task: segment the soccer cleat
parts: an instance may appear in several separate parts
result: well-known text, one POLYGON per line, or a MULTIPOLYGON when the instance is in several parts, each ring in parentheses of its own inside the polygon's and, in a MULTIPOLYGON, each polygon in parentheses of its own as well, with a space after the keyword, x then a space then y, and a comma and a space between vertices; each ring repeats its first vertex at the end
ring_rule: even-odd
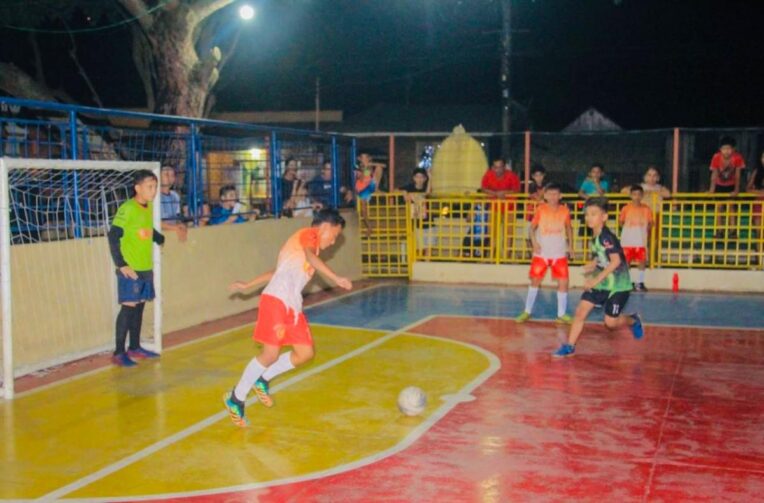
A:
POLYGON ((556 358, 560 358, 574 356, 575 352, 575 346, 567 343, 563 343, 555 352, 552 353, 552 357, 556 358))
POLYGON ((636 286, 636 291, 645 292, 645 294, 648 290, 645 285, 644 283, 638 283, 636 286))
POLYGON ((131 349, 127 351, 128 356, 134 359, 159 358, 157 357, 161 356, 157 353, 140 347, 134 350, 131 349))
POLYGON ((127 353, 120 353, 112 356, 111 360, 114 365, 122 367, 132 367, 138 364, 130 358, 127 353))
POLYGON ((224 404, 232 421, 236 426, 243 427, 247 427, 249 423, 245 416, 245 408, 244 403, 235 398, 233 391, 224 394, 223 397, 224 404))
POLYGON ((638 313, 634 313, 629 316, 634 320, 634 322, 631 327, 634 339, 639 340, 644 336, 644 331, 641 318, 638 313))
POLYGON ((261 377, 255 382, 254 389, 255 393, 259 401, 266 407, 273 407, 273 401, 269 394, 269 383, 261 377))
POLYGON ((515 322, 518 323, 523 323, 531 319, 531 314, 525 311, 522 312, 522 313, 515 318, 515 322))
POLYGON ((572 318, 569 314, 565 314, 557 317, 555 321, 559 324, 571 324, 572 322, 572 318))

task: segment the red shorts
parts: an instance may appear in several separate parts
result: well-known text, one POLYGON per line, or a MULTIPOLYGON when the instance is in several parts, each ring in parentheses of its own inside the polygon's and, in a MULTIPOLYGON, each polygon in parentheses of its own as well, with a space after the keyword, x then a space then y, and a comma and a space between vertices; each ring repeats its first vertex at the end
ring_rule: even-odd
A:
POLYGON ((550 259, 534 256, 532 259, 529 276, 534 279, 540 279, 544 277, 548 268, 551 268, 553 279, 568 279, 569 275, 568 262, 567 258, 550 259))
POLYGON ((623 249, 624 253, 627 263, 640 262, 646 262, 646 247, 624 247, 623 249))
POLYGON ((254 340, 266 344, 278 346, 307 345, 314 345, 307 319, 302 312, 298 313, 295 321, 294 311, 288 308, 280 299, 264 293, 260 298, 257 321, 253 336, 254 340))

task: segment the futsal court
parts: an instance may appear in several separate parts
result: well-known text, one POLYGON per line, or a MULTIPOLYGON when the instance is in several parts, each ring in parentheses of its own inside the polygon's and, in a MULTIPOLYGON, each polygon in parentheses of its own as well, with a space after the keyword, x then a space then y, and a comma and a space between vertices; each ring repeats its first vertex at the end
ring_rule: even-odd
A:
MULTIPOLYGON (((755 501, 764 493, 764 403, 764 314, 761 296, 653 293, 633 295, 629 306, 644 313, 647 330, 644 340, 634 341, 628 330, 610 335, 599 323, 601 313, 590 320, 575 357, 560 361, 549 358, 567 330, 546 320, 517 325, 511 318, 522 308, 523 288, 480 287, 368 282, 350 293, 308 297, 317 350, 315 361, 271 383, 275 405, 271 410, 249 402, 250 428, 235 428, 222 407, 221 396, 232 386, 255 349, 251 337, 253 312, 169 336, 170 346, 159 361, 145 362, 133 370, 108 366, 105 357, 74 366, 76 375, 62 378, 71 368, 44 378, 22 379, 17 400, 2 402, 2 498, 6 500, 335 501, 563 501, 573 499, 596 501, 755 501), (423 415, 405 418, 396 408, 397 392, 408 385, 420 386, 430 397, 423 415)), ((554 315, 554 292, 542 291, 538 305, 542 318, 554 315)))

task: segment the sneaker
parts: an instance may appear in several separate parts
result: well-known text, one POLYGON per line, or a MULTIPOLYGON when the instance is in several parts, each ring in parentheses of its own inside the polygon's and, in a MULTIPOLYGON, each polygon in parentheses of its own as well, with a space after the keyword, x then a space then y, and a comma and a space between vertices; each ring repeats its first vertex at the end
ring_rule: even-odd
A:
POLYGON ((245 427, 249 425, 248 421, 245 417, 245 407, 244 403, 236 398, 233 391, 224 394, 223 397, 224 404, 229 414, 232 421, 236 426, 245 427))
POLYGON ((572 318, 569 314, 565 314, 557 317, 555 321, 559 324, 571 324, 572 322, 572 318))
POLYGON ((157 357, 161 356, 157 353, 140 347, 134 350, 131 349, 127 351, 128 356, 134 359, 159 358, 157 357))
POLYGON ((641 318, 638 312, 630 315, 634 322, 631 327, 634 339, 639 340, 644 336, 644 331, 641 318))
POLYGON ((638 283, 636 286, 636 291, 645 292, 645 294, 648 290, 645 285, 644 283, 638 283))
POLYGON ((561 358, 565 357, 574 356, 575 352, 575 346, 567 343, 563 343, 555 352, 552 353, 552 357, 557 358, 561 358))
POLYGON ((132 367, 138 364, 130 358, 127 353, 121 353, 112 356, 111 361, 114 365, 122 367, 132 367))
POLYGON ((523 323, 527 321, 531 318, 531 314, 525 311, 522 312, 522 313, 515 318, 515 322, 518 323, 523 323))
POLYGON ((254 386, 254 390, 257 397, 260 402, 266 407, 273 407, 273 401, 269 394, 269 383, 261 377, 259 377, 254 386))

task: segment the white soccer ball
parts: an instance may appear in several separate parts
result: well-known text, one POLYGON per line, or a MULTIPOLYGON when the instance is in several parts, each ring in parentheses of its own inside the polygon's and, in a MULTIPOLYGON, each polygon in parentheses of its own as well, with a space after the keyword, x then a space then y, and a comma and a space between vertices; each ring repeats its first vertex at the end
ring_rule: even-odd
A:
POLYGON ((423 390, 414 386, 410 386, 405 388, 399 393, 397 402, 399 410, 404 414, 408 416, 415 416, 423 412, 427 404, 427 396, 423 390))

